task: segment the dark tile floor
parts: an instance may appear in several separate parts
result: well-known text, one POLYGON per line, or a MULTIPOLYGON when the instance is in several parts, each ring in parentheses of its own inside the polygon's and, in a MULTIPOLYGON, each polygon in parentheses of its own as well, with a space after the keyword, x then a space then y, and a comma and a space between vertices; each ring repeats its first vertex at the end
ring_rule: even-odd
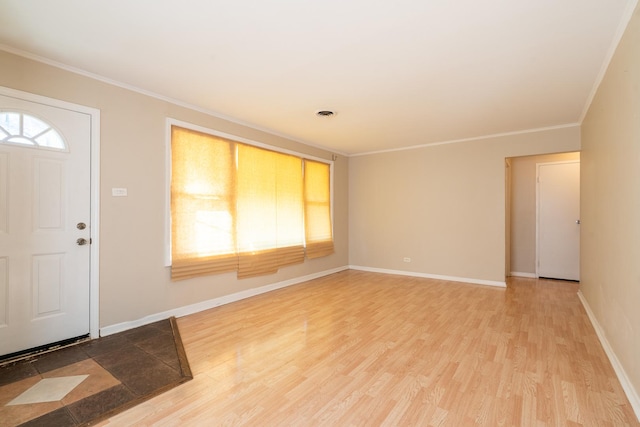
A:
POLYGON ((0 367, 0 426, 70 426, 87 425, 126 409, 178 385, 192 378, 175 320, 172 318, 106 337, 86 342, 0 367), (42 389, 38 383, 53 379, 64 381, 69 378, 81 381, 62 397, 53 397, 46 391, 39 396, 25 399, 25 394, 36 388, 42 389))

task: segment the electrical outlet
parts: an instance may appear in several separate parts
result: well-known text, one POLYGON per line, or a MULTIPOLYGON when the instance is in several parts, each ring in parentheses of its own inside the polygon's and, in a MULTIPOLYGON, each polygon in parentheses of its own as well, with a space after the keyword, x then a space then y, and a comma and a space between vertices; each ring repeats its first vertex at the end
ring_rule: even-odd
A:
POLYGON ((112 188, 112 196, 118 197, 122 197, 127 196, 127 188, 112 188))
POLYGON ((403 260, 403 262, 408 263, 412 262, 411 261, 411 258, 407 257, 404 257, 403 260))

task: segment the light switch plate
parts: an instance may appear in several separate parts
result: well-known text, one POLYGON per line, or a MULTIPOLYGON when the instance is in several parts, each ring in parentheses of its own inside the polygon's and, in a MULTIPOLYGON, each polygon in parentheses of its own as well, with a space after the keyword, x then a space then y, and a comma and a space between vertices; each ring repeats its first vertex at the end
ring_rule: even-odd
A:
POLYGON ((112 196, 116 197, 120 197, 127 196, 127 188, 112 188, 112 196))

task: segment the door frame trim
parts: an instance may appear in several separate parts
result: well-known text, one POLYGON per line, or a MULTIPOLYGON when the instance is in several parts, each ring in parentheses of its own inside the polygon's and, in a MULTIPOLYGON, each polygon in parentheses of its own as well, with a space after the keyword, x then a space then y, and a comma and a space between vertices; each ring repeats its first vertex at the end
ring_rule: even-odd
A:
POLYGON ((89 115, 91 131, 90 139, 90 218, 91 222, 90 269, 89 279, 90 283, 89 319, 90 335, 92 339, 100 337, 99 312, 100 305, 99 297, 100 293, 99 278, 99 251, 100 245, 99 234, 100 226, 99 222, 100 214, 100 110, 98 109, 43 96, 6 87, 0 85, 0 95, 69 110, 89 115))
POLYGON ((538 278, 540 277, 539 272, 539 255, 540 247, 539 243, 540 225, 540 188, 539 175, 541 166, 562 164, 581 163, 581 159, 577 159, 573 160, 567 160, 547 162, 536 163, 536 190, 535 223, 536 227, 535 242, 536 246, 535 251, 535 277, 538 278))

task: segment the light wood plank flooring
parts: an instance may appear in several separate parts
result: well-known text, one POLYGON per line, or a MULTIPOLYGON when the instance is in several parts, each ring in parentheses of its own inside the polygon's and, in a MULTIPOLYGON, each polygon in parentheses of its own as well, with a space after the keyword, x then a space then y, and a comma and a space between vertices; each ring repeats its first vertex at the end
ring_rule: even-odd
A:
POLYGON ((195 379, 116 416, 100 425, 206 426, 223 425, 278 426, 581 426, 639 426, 638 422, 576 294, 578 283, 529 279, 510 279, 508 289, 346 270, 333 275, 178 319, 179 327, 195 379))

